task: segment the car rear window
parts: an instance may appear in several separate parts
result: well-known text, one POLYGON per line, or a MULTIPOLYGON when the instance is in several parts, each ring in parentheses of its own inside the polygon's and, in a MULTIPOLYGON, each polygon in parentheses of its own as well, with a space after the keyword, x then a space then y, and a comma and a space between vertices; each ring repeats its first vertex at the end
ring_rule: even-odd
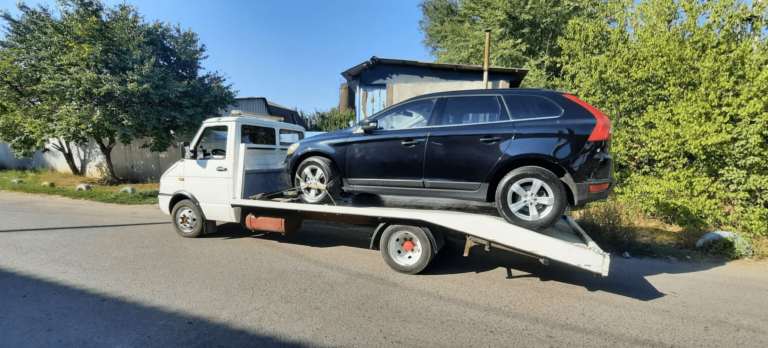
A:
POLYGON ((276 132, 274 128, 256 126, 242 125, 241 132, 241 143, 246 144, 272 145, 276 145, 276 132))
POLYGON ((455 97, 447 98, 443 114, 440 125, 462 125, 484 123, 503 121, 509 120, 506 113, 502 113, 497 96, 477 96, 475 97, 455 97))
POLYGON ((560 117, 563 113, 563 109, 553 102, 546 98, 538 96, 508 95, 503 97, 511 114, 511 119, 516 120, 552 117, 560 117))
POLYGON ((280 146, 288 146, 294 143, 298 142, 304 138, 304 133, 300 131, 289 130, 285 129, 280 129, 280 146))

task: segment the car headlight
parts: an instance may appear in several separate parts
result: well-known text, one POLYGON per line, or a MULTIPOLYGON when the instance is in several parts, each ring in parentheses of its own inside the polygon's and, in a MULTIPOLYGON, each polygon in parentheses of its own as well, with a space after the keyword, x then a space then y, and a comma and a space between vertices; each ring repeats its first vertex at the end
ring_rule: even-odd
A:
POLYGON ((293 154, 298 147, 299 147, 299 143, 298 142, 290 145, 287 151, 288 156, 289 155, 293 154))

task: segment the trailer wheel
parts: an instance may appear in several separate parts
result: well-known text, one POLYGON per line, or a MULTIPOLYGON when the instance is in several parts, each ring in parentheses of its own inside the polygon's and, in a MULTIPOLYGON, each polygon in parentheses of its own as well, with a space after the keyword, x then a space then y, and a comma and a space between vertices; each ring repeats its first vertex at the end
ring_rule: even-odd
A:
POLYGON ((383 233, 380 240, 380 249, 385 262, 393 269, 398 272, 408 274, 415 274, 421 272, 429 265, 435 254, 429 238, 422 228, 416 226, 404 225, 390 225, 383 233))
POLYGON ((203 229, 205 222, 199 209, 191 200, 182 200, 174 206, 172 214, 173 221, 176 232, 183 237, 190 238, 196 238, 203 234, 203 229))

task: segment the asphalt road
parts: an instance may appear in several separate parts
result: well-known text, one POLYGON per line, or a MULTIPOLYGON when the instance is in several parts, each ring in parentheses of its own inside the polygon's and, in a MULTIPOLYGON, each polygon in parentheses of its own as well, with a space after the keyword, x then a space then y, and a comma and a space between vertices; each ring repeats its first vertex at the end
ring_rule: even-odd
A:
POLYGON ((424 275, 408 276, 390 271, 377 251, 367 250, 369 229, 308 222, 296 235, 253 237, 234 224, 220 225, 220 233, 197 239, 180 238, 156 206, 120 206, 41 196, 0 193, 0 347, 141 347, 292 346, 555 347, 768 347, 768 268, 758 265, 702 263, 671 263, 663 261, 613 258, 609 277, 602 278, 562 265, 543 266, 534 260, 501 251, 484 252, 479 246, 468 259, 461 256, 463 244, 453 241, 442 250, 424 275))

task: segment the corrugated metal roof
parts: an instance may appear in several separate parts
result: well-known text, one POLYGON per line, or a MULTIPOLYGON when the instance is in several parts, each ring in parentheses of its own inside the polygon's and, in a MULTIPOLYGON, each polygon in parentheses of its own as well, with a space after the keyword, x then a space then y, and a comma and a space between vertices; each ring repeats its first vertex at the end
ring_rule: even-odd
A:
POLYGON ((233 105, 228 106, 227 109, 223 110, 220 114, 224 116, 230 115, 232 110, 240 110, 247 113, 261 115, 269 115, 269 111, 267 107, 267 102, 266 98, 260 97, 246 97, 242 98, 236 98, 237 106, 233 105))
MULTIPOLYGON (((355 66, 341 73, 345 78, 349 81, 360 75, 363 71, 374 68, 377 64, 419 67, 433 69, 460 71, 483 71, 483 67, 479 65, 453 64, 439 63, 423 61, 386 58, 381 58, 374 56, 371 59, 355 66)), ((528 72, 528 69, 516 68, 511 68, 489 67, 489 72, 495 75, 504 75, 515 76, 518 81, 522 81, 528 72)))

